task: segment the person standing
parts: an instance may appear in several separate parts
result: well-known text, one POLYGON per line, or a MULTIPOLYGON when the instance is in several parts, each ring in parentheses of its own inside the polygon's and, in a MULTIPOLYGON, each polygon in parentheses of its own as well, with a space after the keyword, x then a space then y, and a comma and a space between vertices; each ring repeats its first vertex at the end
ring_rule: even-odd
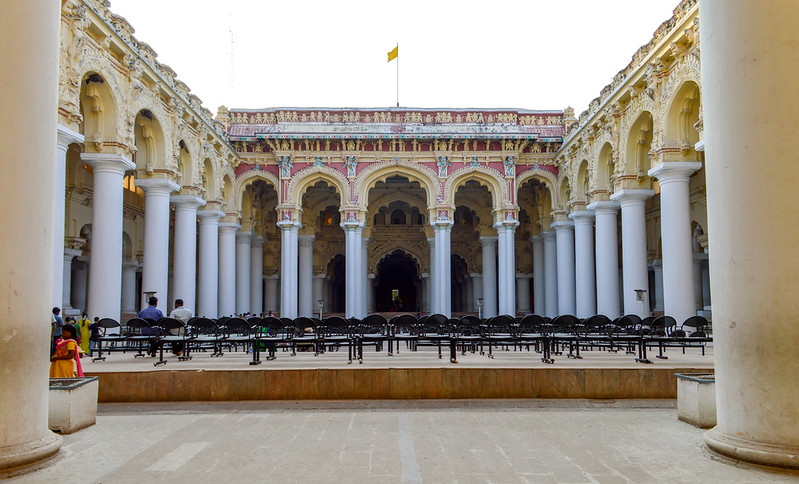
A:
POLYGON ((51 358, 51 364, 49 374, 49 378, 71 378, 76 376, 80 377, 84 376, 78 354, 78 347, 75 339, 77 335, 77 329, 73 326, 68 324, 63 326, 62 331, 62 336, 57 341, 54 354, 51 358))
POLYGON ((60 316, 61 309, 58 307, 53 307, 52 311, 51 322, 51 358, 53 355, 55 350, 56 344, 56 340, 60 339, 62 335, 62 328, 64 324, 63 320, 60 316))
POLYGON ((86 312, 83 312, 81 318, 77 323, 78 330, 80 335, 80 342, 81 352, 84 354, 89 354, 90 350, 91 336, 91 328, 90 330, 91 323, 86 312))

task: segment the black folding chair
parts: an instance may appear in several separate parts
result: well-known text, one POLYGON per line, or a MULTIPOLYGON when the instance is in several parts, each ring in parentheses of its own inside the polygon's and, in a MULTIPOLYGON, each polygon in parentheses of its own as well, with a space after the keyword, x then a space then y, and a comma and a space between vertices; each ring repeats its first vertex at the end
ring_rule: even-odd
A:
POLYGON ((117 344, 125 341, 125 336, 121 332, 121 327, 119 322, 110 318, 103 318, 98 321, 98 325, 100 330, 100 335, 97 340, 98 344, 98 356, 92 359, 93 362, 100 361, 105 361, 106 358, 102 355, 103 351, 103 343, 107 343, 108 345, 106 352, 110 353, 111 349, 115 347, 117 344), (112 334, 108 334, 110 330, 112 334))

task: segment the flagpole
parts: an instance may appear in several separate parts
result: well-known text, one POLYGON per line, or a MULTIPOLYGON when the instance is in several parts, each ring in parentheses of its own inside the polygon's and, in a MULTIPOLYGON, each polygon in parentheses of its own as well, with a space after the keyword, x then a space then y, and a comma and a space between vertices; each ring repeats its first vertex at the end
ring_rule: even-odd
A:
MULTIPOLYGON (((396 83, 396 106, 399 107, 399 73, 398 75, 399 58, 397 54, 396 75, 397 76, 396 83)), ((397 51, 398 53, 398 42, 396 46, 397 51)))

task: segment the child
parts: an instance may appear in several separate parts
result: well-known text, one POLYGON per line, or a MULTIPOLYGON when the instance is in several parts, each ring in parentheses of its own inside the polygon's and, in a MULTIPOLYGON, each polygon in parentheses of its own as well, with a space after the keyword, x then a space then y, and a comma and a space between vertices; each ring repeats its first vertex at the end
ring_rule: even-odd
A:
POLYGON ((90 353, 89 351, 90 356, 93 351, 97 349, 100 335, 99 317, 95 317, 93 323, 89 326, 91 335, 90 338, 90 353))
POLYGON ((50 378, 71 378, 77 376, 84 376, 78 355, 78 347, 75 339, 77 335, 77 330, 70 324, 65 324, 62 329, 62 337, 56 341, 56 346, 54 354, 51 358, 50 378))

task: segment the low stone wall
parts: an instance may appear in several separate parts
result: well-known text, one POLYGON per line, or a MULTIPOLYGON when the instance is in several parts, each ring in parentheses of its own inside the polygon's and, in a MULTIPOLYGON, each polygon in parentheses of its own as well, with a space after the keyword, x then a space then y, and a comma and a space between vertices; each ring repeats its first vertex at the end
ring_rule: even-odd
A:
MULTIPOLYGON (((348 399, 444 399, 507 398, 634 399, 677 399, 677 385, 673 368, 647 367, 627 369, 570 369, 546 368, 542 369, 474 368, 422 368, 265 370, 187 370, 97 373, 101 383, 99 402, 235 401, 240 400, 325 400, 348 399)), ((708 369, 680 369, 681 373, 704 373, 708 369)))

